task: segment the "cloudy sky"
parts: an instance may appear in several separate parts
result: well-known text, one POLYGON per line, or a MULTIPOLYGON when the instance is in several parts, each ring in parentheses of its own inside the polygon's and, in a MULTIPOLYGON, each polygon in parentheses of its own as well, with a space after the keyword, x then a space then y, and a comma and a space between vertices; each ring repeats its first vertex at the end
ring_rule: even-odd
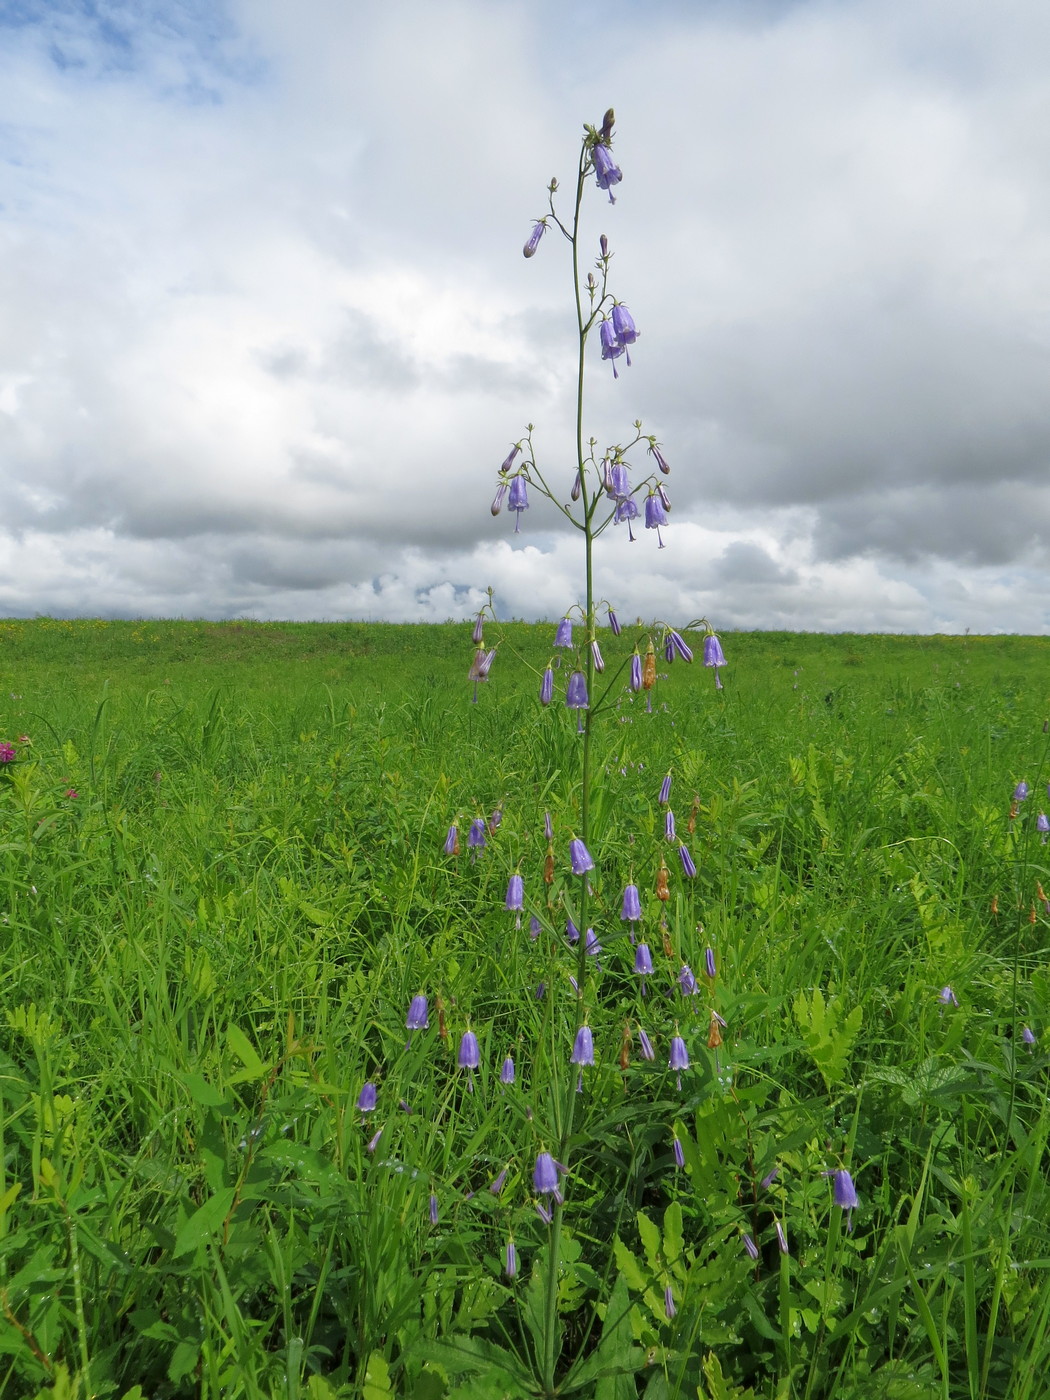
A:
POLYGON ((672 522, 660 551, 651 531, 629 545, 620 527, 599 542, 598 588, 627 615, 710 618, 721 628, 1046 632, 1050 622, 1050 7, 1042 0, 301 0, 0 0, 0 615, 442 619, 468 615, 491 584, 503 616, 559 615, 581 592, 579 539, 535 493, 521 529, 489 512, 499 462, 530 421, 542 470, 566 499, 573 472, 573 318, 567 244, 549 235, 529 262, 520 251, 553 175, 571 193, 582 126, 616 106, 617 204, 591 186, 583 213, 588 257, 604 231, 614 251, 611 291, 630 306, 642 336, 617 382, 593 349, 587 429, 602 445, 627 439, 640 418, 671 461, 672 522))

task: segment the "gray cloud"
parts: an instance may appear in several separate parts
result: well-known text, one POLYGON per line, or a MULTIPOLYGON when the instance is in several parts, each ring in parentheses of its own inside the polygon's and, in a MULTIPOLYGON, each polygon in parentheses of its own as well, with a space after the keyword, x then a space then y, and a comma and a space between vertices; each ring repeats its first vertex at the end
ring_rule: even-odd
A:
POLYGON ((206 5, 200 0, 27 3, 0 13, 0 125, 9 159, 1 169, 0 335, 0 610, 411 617, 470 610, 490 582, 508 614, 559 613, 580 589, 576 538, 535 491, 520 535, 487 512, 500 459, 530 421, 544 474, 564 494, 572 480, 572 317, 564 242, 552 231, 530 263, 519 252, 551 174, 571 185, 578 125, 617 103, 623 184, 615 208, 593 194, 584 216, 590 248, 605 230, 615 247, 612 290, 631 306, 643 335, 619 381, 594 358, 588 428, 603 447, 641 417, 672 460, 673 522, 664 552, 609 532, 603 587, 630 611, 706 613, 738 626, 1045 628, 1038 587, 1047 565, 1050 150, 1049 12, 1036 0, 1018 3, 1010 19, 942 0, 906 8, 870 0, 684 4, 487 4, 346 6, 333 0, 206 5), (591 63, 596 32, 604 36, 601 72, 591 63))

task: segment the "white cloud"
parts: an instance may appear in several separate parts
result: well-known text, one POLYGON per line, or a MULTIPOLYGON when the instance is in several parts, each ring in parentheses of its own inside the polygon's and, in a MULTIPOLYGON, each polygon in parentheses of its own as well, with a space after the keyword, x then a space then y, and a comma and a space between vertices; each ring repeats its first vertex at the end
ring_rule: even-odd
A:
POLYGON ((570 193, 579 126, 616 102, 623 183, 614 209, 591 192, 585 228, 613 239, 613 291, 630 304, 643 335, 619 381, 593 363, 590 429, 604 446, 642 417, 672 460, 673 521, 663 552, 612 531, 598 546, 598 586, 629 612, 752 627, 1044 630, 1050 412, 1046 383, 1050 302, 1050 81, 1042 62, 1050 15, 1036 0, 1012 6, 1009 24, 980 4, 944 0, 646 7, 394 0, 384 5, 254 0, 225 9, 170 0, 92 8, 67 0, 0 21, 0 115, 10 156, 0 175, 0 443, 7 535, 0 534, 0 610, 198 615, 431 617, 469 613, 491 582, 507 615, 558 615, 579 592, 579 541, 535 495, 518 538, 487 513, 498 461, 531 420, 542 467, 562 491, 572 482, 572 330, 563 245, 551 233, 528 264, 519 250, 553 173, 570 193))

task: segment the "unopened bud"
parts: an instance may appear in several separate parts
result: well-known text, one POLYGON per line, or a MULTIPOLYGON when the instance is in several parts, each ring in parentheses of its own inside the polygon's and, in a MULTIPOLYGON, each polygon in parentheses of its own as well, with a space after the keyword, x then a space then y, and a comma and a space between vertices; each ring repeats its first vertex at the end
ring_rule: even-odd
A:
POLYGON ((615 118, 614 109, 610 107, 605 113, 600 133, 601 142, 607 142, 611 138, 613 125, 615 118))
POLYGON ((607 236, 603 234, 600 237, 600 242, 601 254, 603 258, 608 258, 608 250, 609 248, 607 236))
POLYGON ((493 517, 498 516, 502 509, 503 504, 508 488, 508 483, 502 482, 498 487, 490 507, 490 511, 493 517))

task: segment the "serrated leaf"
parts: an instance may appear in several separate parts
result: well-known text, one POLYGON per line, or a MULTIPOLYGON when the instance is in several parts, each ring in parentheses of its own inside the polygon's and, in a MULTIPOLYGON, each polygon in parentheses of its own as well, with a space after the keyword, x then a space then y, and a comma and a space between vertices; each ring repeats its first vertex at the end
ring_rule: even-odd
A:
POLYGON ((643 1292, 648 1285, 648 1277, 643 1271, 640 1263, 623 1241, 618 1238, 614 1242, 614 1254, 619 1271, 631 1289, 637 1292, 643 1292))
POLYGON ((651 1270, 656 1270, 658 1265, 661 1241, 660 1231, 643 1211, 638 1211, 636 1216, 639 1233, 647 1261, 651 1270))
POLYGON ((671 1264, 681 1256, 683 1247, 683 1222, 681 1205, 676 1199, 668 1207, 664 1215, 664 1227, 663 1244, 665 1260, 671 1264))

